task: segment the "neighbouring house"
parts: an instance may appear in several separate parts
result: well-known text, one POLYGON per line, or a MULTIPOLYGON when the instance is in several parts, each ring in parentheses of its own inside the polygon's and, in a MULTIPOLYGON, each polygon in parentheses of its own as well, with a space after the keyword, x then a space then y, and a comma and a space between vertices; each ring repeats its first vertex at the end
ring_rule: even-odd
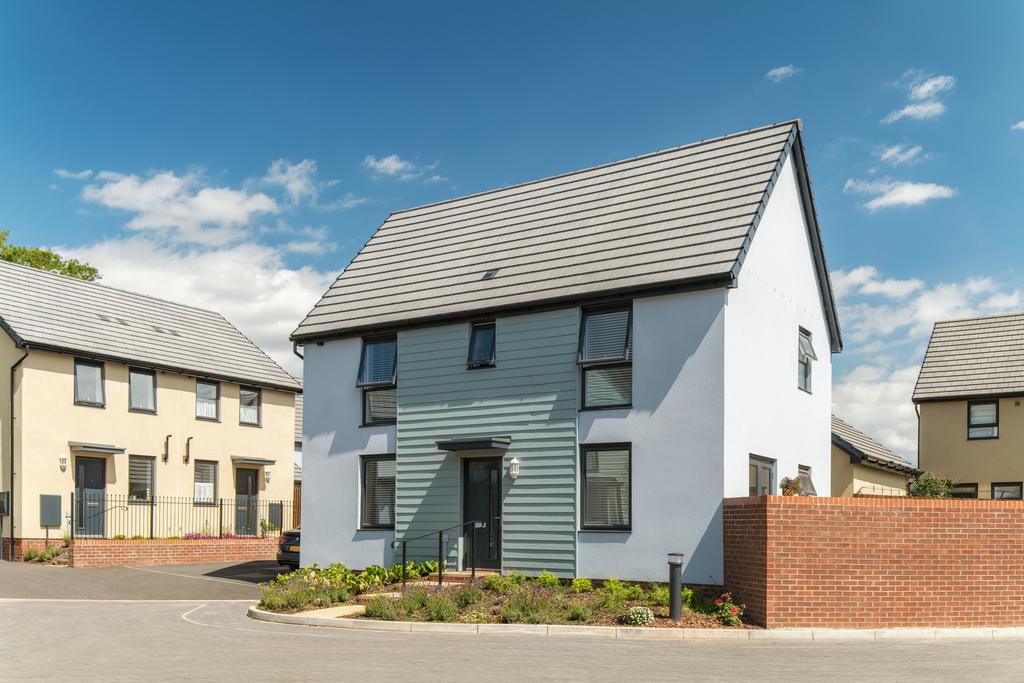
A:
POLYGON ((837 497, 872 495, 881 496, 906 496, 909 481, 921 473, 910 462, 833 414, 832 428, 831 495, 837 497))
POLYGON ((301 465, 302 447, 302 415, 303 395, 298 393, 295 397, 295 437, 293 457, 294 461, 293 488, 293 502, 292 527, 299 527, 301 522, 302 469, 301 465))
POLYGON ((913 395, 919 417, 918 465, 921 469, 956 482, 955 497, 967 498, 1021 499, 1024 488, 1024 414, 1024 313, 939 322, 935 324, 913 395))
POLYGON ((687 582, 723 582, 722 497, 778 492, 779 478, 803 473, 829 483, 830 354, 842 349, 838 323, 813 201, 799 122, 787 122, 553 177, 390 214, 291 336, 304 347, 303 564, 341 562, 356 568, 400 559, 393 542, 408 542, 409 560, 438 557, 438 530, 451 528, 442 551, 448 569, 475 567, 575 576, 664 579, 667 552, 685 552, 687 582))
POLYGON ((294 435, 294 400, 302 388, 292 377, 218 313, 0 261, 0 405, 2 490, 13 495, 12 516, 3 517, 4 544, 17 554, 49 537, 180 537, 188 534, 249 536, 290 522, 294 435))

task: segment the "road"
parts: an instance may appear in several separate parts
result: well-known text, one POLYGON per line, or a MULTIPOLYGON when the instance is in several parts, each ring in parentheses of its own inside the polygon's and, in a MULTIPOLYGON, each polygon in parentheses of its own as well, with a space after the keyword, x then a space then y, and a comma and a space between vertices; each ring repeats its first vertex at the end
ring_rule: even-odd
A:
POLYGON ((253 577, 266 569, 250 566, 238 571, 226 566, 157 568, 161 573, 138 570, 95 570, 95 577, 74 577, 80 570, 29 567, 34 573, 0 562, 0 680, 51 679, 102 680, 299 680, 336 679, 340 680, 454 678, 473 680, 579 680, 796 681, 960 681, 968 677, 989 681, 1024 681, 1024 644, 1020 641, 664 641, 639 641, 519 635, 480 636, 416 633, 383 633, 284 626, 247 619, 245 601, 236 603, 238 593, 254 594, 253 577), (97 595, 96 585, 105 585, 132 575, 132 598, 82 598, 83 591, 97 595), (75 596, 40 599, 34 595, 47 581, 74 587, 75 596), (179 595, 191 585, 192 597, 154 598, 159 595, 179 595), (14 597, 22 583, 33 592, 27 597, 14 597))

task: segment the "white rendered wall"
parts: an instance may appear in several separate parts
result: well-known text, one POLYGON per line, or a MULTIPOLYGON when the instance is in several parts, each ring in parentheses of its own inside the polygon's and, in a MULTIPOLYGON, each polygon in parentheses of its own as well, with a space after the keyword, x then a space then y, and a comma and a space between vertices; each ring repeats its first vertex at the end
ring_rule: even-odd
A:
POLYGON ((667 580, 666 553, 685 552, 684 580, 693 583, 722 583, 722 536, 721 519, 724 394, 724 289, 637 299, 634 304, 633 408, 620 410, 582 411, 578 414, 580 444, 632 442, 632 532, 578 532, 578 576, 602 578, 613 576, 635 580, 667 580))
POLYGON ((798 474, 798 465, 812 466, 812 478, 820 495, 829 495, 831 460, 830 420, 831 400, 831 357, 828 330, 791 155, 786 162, 741 269, 737 287, 727 292, 726 328, 725 498, 749 495, 748 461, 750 453, 777 460, 777 479, 798 474), (812 394, 797 388, 798 328, 809 329, 819 361, 813 363, 812 394))
POLYGON ((361 350, 361 339, 356 338, 329 341, 320 346, 312 344, 304 348, 303 477, 301 563, 305 567, 315 562, 323 566, 337 561, 353 568, 392 563, 391 542, 394 536, 391 530, 359 530, 360 511, 360 455, 395 453, 395 426, 362 427, 362 393, 355 385, 361 350))

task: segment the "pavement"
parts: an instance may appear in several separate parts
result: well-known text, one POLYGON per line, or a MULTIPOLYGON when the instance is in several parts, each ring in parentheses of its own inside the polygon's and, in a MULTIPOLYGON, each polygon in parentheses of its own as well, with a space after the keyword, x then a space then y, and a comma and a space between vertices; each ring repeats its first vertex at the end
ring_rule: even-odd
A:
POLYGON ((425 676, 481 680, 676 680, 699 681, 961 681, 967 678, 990 681, 1024 681, 1024 645, 1019 641, 757 641, 633 641, 563 636, 434 634, 430 633, 388 633, 289 626, 255 621, 245 616, 249 601, 241 595, 255 596, 254 580, 261 572, 271 576, 277 571, 272 566, 206 565, 130 569, 80 570, 0 563, 0 680, 53 679, 98 680, 214 680, 419 679, 425 676), (48 588, 73 597, 33 597, 48 588))

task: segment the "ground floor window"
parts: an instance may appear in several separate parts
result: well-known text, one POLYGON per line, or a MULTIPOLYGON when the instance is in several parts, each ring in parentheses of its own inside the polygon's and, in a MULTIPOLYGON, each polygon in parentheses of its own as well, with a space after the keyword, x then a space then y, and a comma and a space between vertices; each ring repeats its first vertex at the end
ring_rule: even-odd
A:
POLYGON ((581 503, 582 507, 581 528, 585 530, 613 530, 622 531, 631 529, 631 444, 611 444, 607 445, 581 445, 581 463, 582 479, 581 503))
POLYGON ((1017 500, 1022 499, 1022 493, 1024 493, 1024 483, 1020 482, 1010 482, 1008 483, 993 483, 991 486, 991 498, 995 500, 1017 500))
POLYGON ((216 502, 217 488, 217 463, 213 461, 196 460, 195 464, 194 485, 194 502, 198 505, 211 505, 216 502))
POLYGON ((750 455, 749 464, 749 496, 770 495, 775 495, 776 468, 776 464, 775 460, 754 455, 750 455))
POLYGON ((364 456, 362 460, 362 514, 361 527, 366 528, 394 529, 395 517, 395 499, 396 465, 395 455, 381 455, 379 456, 364 456))
POLYGON ((129 487, 128 496, 130 502, 151 502, 153 493, 154 473, 155 458, 147 456, 137 456, 131 455, 129 459, 129 476, 128 481, 129 487))
POLYGON ((978 498, 978 483, 959 483, 954 485, 950 491, 951 498, 968 499, 974 499, 978 498))

